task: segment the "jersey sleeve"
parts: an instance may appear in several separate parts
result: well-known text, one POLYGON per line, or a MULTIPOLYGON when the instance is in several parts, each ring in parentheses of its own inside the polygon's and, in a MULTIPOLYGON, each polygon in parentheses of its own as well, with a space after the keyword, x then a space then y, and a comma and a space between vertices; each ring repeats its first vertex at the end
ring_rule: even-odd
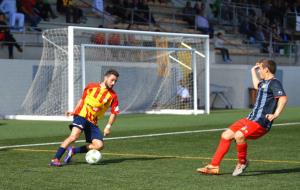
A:
POLYGON ((274 80, 273 82, 272 80, 271 88, 273 95, 275 98, 278 97, 282 96, 286 96, 286 94, 284 90, 280 81, 276 80, 274 80))
POLYGON ((117 95, 114 95, 111 105, 111 114, 116 114, 116 115, 120 113, 119 106, 119 104, 117 95))

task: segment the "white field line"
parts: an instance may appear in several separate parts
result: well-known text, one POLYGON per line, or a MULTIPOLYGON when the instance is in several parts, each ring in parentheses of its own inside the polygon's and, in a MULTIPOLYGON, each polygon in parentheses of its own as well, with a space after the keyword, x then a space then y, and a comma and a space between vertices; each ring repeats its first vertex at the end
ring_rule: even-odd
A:
MULTIPOLYGON (((199 133, 208 132, 221 131, 225 129, 226 128, 221 128, 219 129, 214 129, 202 130, 188 131, 176 132, 162 133, 154 134, 140 135, 126 136, 122 137, 118 137, 104 138, 105 141, 110 140, 130 139, 137 138, 151 137, 162 136, 175 135, 182 134, 199 133)), ((0 147, 0 151, 2 149, 14 148, 29 147, 41 146, 52 145, 60 144, 63 142, 50 142, 52 143, 47 143, 29 144, 18 145, 4 146, 0 147)), ((85 142, 85 140, 79 140, 75 142, 85 142)))
MULTIPOLYGON (((211 132, 222 131, 226 129, 227 128, 220 128, 216 129, 199 130, 189 131, 174 132, 164 133, 151 134, 141 135, 137 135, 120 137, 116 137, 104 138, 105 141, 110 140, 132 139, 137 138, 153 137, 162 136, 178 135, 183 134, 200 133, 211 132)), ((0 147, 0 150, 3 149, 15 148, 28 147, 42 146, 53 145, 61 144, 63 142, 53 142, 49 143, 44 143, 30 144, 16 145, 4 146, 0 147)), ((289 123, 275 124, 272 126, 285 126, 296 125, 300 124, 300 122, 292 122, 294 123, 289 123)), ((79 140, 75 142, 85 142, 85 140, 79 140)))

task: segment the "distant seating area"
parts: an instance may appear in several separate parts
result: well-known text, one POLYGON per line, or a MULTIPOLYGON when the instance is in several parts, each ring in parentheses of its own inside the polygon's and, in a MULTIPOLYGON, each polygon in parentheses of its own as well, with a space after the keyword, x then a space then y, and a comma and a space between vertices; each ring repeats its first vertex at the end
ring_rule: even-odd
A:
MULTIPOLYGON (((198 31, 196 26, 189 22, 184 14, 183 7, 176 7, 169 1, 158 0, 140 1, 135 1, 139 4, 128 4, 124 7, 120 9, 120 2, 129 2, 125 0, 120 1, 116 0, 104 1, 104 7, 107 7, 102 11, 94 11, 95 8, 91 1, 85 0, 77 0, 75 6, 82 11, 80 18, 77 22, 73 22, 72 18, 67 19, 66 12, 63 12, 59 7, 56 0, 49 0, 49 4, 50 8, 44 8, 46 12, 46 16, 42 17, 35 28, 30 21, 31 20, 25 22, 24 30, 21 31, 11 30, 12 34, 15 36, 17 43, 21 44, 25 52, 16 52, 16 58, 24 58, 25 55, 28 56, 25 46, 32 47, 42 47, 41 31, 50 28, 58 28, 65 27, 69 25, 93 27, 100 27, 120 29, 150 31, 172 32, 195 33, 201 34, 201 31, 198 31), (108 10, 119 8, 119 12, 125 13, 126 18, 122 18, 124 15, 117 14, 108 10), (139 9, 134 9, 135 7, 139 9)), ((224 44, 229 47, 230 54, 237 56, 241 56, 266 54, 268 53, 261 52, 261 47, 255 43, 244 44, 245 36, 241 34, 236 35, 235 30, 230 30, 214 21, 214 26, 215 32, 223 30, 226 36, 229 31, 229 36, 236 45, 224 44)), ((203 10, 203 4, 198 3, 193 5, 200 10, 199 14, 205 14, 200 11, 209 11, 207 10, 203 10)), ((4 48, 0 54, 0 58, 7 58, 7 53, 2 52, 7 48, 4 48)), ((219 56, 220 52, 215 50, 216 55, 219 56)), ((211 44, 211 49, 213 49, 213 44, 211 44)), ((25 2, 28 0, 21 0, 25 2)))

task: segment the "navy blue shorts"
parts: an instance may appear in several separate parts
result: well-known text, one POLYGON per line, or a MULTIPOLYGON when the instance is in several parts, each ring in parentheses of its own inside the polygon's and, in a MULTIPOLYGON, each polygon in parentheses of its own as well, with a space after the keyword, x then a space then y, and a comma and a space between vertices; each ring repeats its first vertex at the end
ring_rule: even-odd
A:
POLYGON ((103 136, 98 127, 92 123, 90 122, 86 119, 80 116, 74 116, 73 123, 69 126, 71 130, 74 127, 76 127, 80 129, 80 130, 84 132, 87 144, 88 143, 92 143, 93 138, 94 139, 97 139, 103 141, 103 136))

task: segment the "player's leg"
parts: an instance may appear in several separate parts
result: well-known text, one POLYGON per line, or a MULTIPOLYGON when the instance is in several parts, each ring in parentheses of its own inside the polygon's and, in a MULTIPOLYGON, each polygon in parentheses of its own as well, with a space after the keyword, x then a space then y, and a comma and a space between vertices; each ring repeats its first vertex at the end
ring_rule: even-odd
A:
POLYGON ((262 127, 257 123, 249 120, 244 121, 246 122, 244 126, 238 131, 235 134, 236 145, 238 162, 234 171, 232 175, 235 176, 242 174, 249 165, 249 161, 247 159, 247 139, 256 139, 261 137, 267 133, 267 130, 262 127))
POLYGON ((234 136, 234 132, 229 129, 228 129, 222 133, 220 141, 218 146, 216 150, 212 160, 211 163, 202 168, 198 168, 197 171, 198 172, 206 174, 219 174, 219 167, 222 160, 225 155, 228 151, 230 147, 231 143, 231 139, 232 140, 234 136))
POLYGON ((81 129, 77 127, 73 127, 71 133, 63 142, 57 150, 55 155, 53 159, 51 161, 50 165, 53 166, 60 166, 62 165, 60 161, 60 160, 62 156, 65 152, 67 147, 72 143, 78 139, 82 131, 81 129))
POLYGON ((91 142, 92 143, 88 145, 88 148, 89 150, 94 149, 99 150, 99 151, 103 149, 104 147, 103 135, 102 134, 98 127, 92 124, 90 126, 90 136, 86 136, 87 140, 87 142, 91 142))
POLYGON ((241 119, 232 124, 229 128, 222 133, 220 141, 218 146, 216 150, 212 160, 211 163, 206 166, 202 168, 198 168, 197 171, 201 173, 208 174, 219 174, 219 167, 221 162, 223 158, 226 154, 229 151, 232 139, 234 139, 236 131, 242 127, 244 122, 242 121, 245 119, 241 119))
POLYGON ((234 137, 236 142, 237 155, 238 161, 239 163, 244 164, 247 162, 247 145, 246 138, 244 134, 241 130, 244 130, 243 129, 243 128, 239 131, 236 132, 234 137))
POLYGON ((71 159, 75 154, 86 153, 90 150, 93 149, 99 150, 103 149, 103 144, 104 146, 103 140, 103 136, 97 126, 87 121, 85 122, 87 122, 83 130, 85 135, 86 141, 88 144, 78 147, 74 147, 70 146, 68 147, 66 156, 64 161, 65 163, 69 163, 71 160, 71 159))
POLYGON ((229 151, 232 139, 234 138, 234 132, 230 129, 228 129, 222 133, 219 144, 217 148, 215 153, 211 162, 211 164, 215 166, 219 166, 223 158, 228 151, 229 151))
MULTIPOLYGON (((64 163, 66 164, 70 163, 73 156, 78 153, 86 153, 88 151, 88 147, 87 146, 89 145, 78 146, 80 147, 74 147, 70 145, 71 146, 68 146, 66 153, 66 158, 65 156, 64 163)), ((86 131, 89 131, 89 127, 88 120, 87 122, 84 118, 80 118, 83 120, 82 123, 83 128, 80 130, 84 132, 87 137, 86 131)), ((72 127, 74 128, 77 126, 72 127)))
MULTIPOLYGON (((238 162, 232 174, 233 176, 237 176, 244 172, 244 171, 248 166, 249 163, 247 159, 247 144, 245 135, 241 131, 237 131, 235 134, 236 147, 237 153, 238 162)), ((241 130, 245 129, 246 128, 242 128, 241 130)))
POLYGON ((99 150, 99 151, 103 149, 104 148, 104 144, 103 141, 102 141, 98 139, 93 139, 91 144, 88 145, 88 148, 89 150, 94 149, 99 150))
MULTIPOLYGON (((51 163, 55 162, 57 165, 61 165, 60 162, 60 160, 62 156, 65 152, 67 150, 67 157, 70 156, 70 150, 72 153, 70 146, 71 148, 70 144, 77 140, 82 132, 82 131, 86 125, 86 121, 85 118, 79 116, 75 116, 73 120, 73 122, 69 127, 71 131, 70 135, 65 139, 58 149, 53 160, 52 160, 50 165, 56 165, 51 163)), ((66 162, 66 158, 65 157, 65 160, 66 162)))

